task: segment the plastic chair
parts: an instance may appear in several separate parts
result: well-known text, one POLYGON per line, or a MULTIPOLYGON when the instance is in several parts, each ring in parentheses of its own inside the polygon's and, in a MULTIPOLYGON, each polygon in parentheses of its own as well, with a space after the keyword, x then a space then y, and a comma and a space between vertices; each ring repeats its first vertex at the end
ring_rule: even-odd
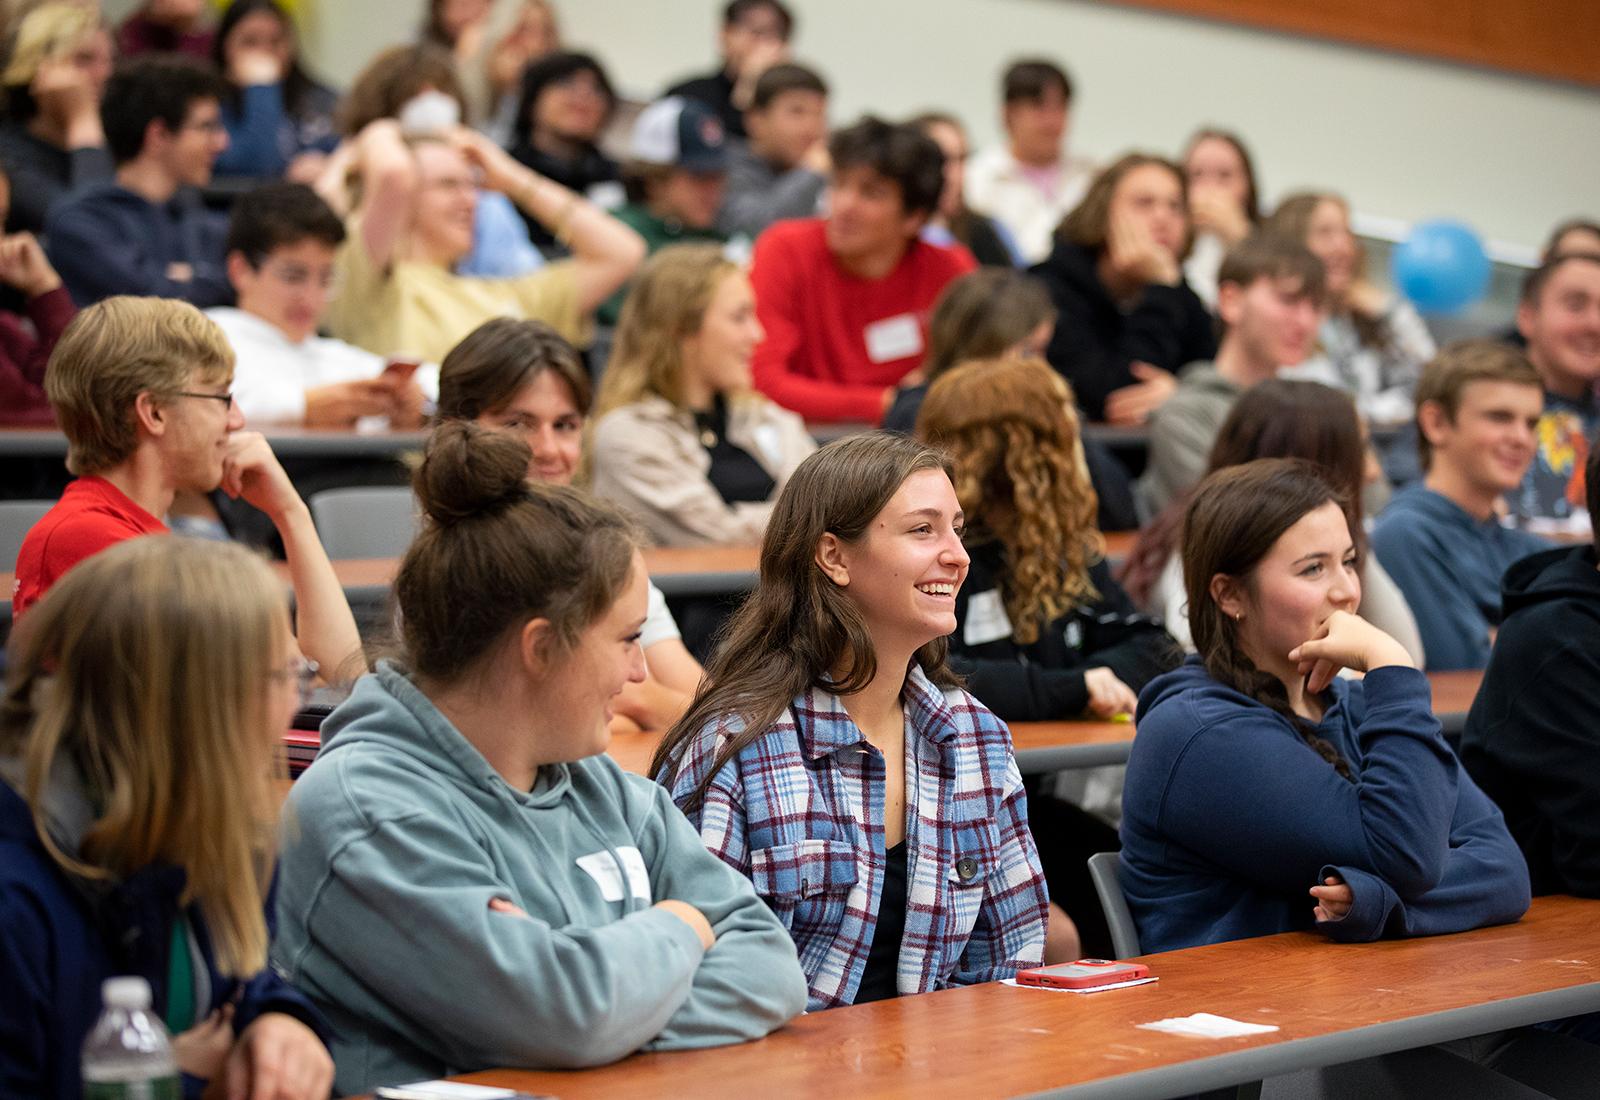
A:
POLYGON ((20 547, 27 533, 56 502, 49 500, 17 500, 0 502, 0 568, 13 571, 20 547))
POLYGON ((1142 954, 1137 928, 1129 910, 1118 877, 1119 854, 1115 852, 1101 852, 1088 858, 1088 868, 1108 925, 1116 958, 1125 960, 1142 954))
POLYGON ((317 492, 309 498, 308 505, 322 542, 330 558, 337 559, 398 557, 404 553, 415 535, 418 525, 417 509, 411 490, 405 487, 351 487, 317 492))

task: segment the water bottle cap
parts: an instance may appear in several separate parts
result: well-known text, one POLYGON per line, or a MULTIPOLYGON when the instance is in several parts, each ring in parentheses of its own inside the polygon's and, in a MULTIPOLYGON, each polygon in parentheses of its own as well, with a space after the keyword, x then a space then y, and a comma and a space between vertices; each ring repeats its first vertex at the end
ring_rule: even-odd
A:
POLYGON ((126 976, 106 979, 101 987, 105 1006, 134 1010, 149 1009, 153 994, 146 978, 135 976, 126 976))

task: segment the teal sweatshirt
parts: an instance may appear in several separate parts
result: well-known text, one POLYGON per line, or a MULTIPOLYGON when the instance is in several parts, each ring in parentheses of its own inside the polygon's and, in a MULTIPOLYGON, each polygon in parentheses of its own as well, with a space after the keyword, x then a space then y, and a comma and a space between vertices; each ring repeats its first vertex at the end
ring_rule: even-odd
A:
POLYGON ((317 762, 293 785, 284 819, 273 964, 326 1011, 334 1025, 338 1091, 344 1093, 494 1067, 575 1068, 608 1063, 635 1051, 709 1046, 760 1037, 804 1010, 807 988, 790 938, 745 879, 708 852, 664 789, 600 756, 543 769, 532 792, 513 789, 397 668, 385 662, 328 718, 317 762), (666 898, 684 901, 703 911, 718 939, 708 953, 684 921, 651 905, 666 898), (523 913, 490 909, 499 897, 523 913))

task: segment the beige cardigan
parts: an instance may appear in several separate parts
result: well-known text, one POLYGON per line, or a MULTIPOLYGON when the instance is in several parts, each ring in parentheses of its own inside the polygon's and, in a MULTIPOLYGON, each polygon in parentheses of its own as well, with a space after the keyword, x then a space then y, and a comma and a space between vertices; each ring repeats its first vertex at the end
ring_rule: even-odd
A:
POLYGON ((799 464, 817 448, 800 417, 753 393, 729 400, 727 440, 749 452, 777 483, 769 501, 727 504, 708 479, 711 458, 697 437, 691 414, 655 395, 611 411, 595 424, 591 455, 592 491, 632 512, 659 546, 755 544, 761 540, 777 494, 799 464))

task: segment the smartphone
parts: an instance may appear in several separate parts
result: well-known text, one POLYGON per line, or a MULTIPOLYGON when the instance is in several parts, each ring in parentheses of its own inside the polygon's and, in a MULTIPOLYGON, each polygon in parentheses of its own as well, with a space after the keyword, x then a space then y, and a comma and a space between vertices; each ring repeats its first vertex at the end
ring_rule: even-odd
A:
POLYGON ((1088 958, 1073 962, 1029 969, 1018 972, 1015 978, 1019 985, 1066 989, 1088 989, 1149 977, 1148 967, 1137 963, 1088 958))
POLYGON ((381 375, 385 378, 401 382, 408 381, 421 366, 421 361, 417 359, 404 357, 390 357, 387 362, 381 375))

